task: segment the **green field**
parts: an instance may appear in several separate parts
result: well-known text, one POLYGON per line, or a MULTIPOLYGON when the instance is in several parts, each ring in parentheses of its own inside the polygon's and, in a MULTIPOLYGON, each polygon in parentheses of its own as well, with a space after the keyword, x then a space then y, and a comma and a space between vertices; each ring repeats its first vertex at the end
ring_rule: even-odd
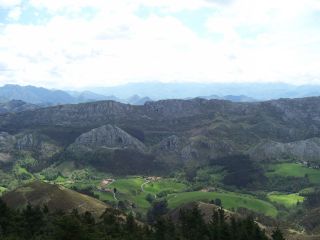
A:
POLYGON ((218 198, 221 199, 223 207, 227 209, 235 208, 244 208, 267 215, 267 216, 276 217, 278 213, 277 209, 270 203, 253 197, 253 196, 229 192, 195 192, 187 192, 168 195, 168 199, 169 207, 171 208, 175 208, 183 204, 195 201, 206 201, 213 200, 218 198))
MULTIPOLYGON (((249 195, 230 192, 203 192, 199 191, 191 192, 185 192, 188 186, 186 184, 179 182, 174 179, 163 179, 147 183, 145 179, 139 176, 130 177, 115 179, 115 182, 112 183, 107 187, 112 190, 116 187, 116 198, 120 201, 128 201, 135 204, 135 211, 140 212, 145 214, 151 206, 150 202, 147 201, 147 195, 150 194, 156 197, 160 193, 166 193, 161 195, 168 200, 169 208, 174 208, 186 203, 196 201, 210 201, 218 198, 222 200, 223 206, 228 209, 244 208, 273 217, 277 216, 277 209, 269 202, 261 200, 249 195), (140 186, 146 183, 143 187, 144 191, 143 192, 140 186)), ((101 180, 95 179, 97 180, 88 180, 76 181, 70 185, 83 189, 90 187, 96 187, 94 194, 98 195, 100 200, 113 202, 115 200, 112 193, 98 190, 101 180)), ((60 184, 65 181, 66 182, 67 178, 60 177, 59 180, 60 184)))
POLYGON ((95 194, 99 196, 99 200, 106 201, 114 201, 113 194, 107 192, 95 191, 94 192, 95 194))
POLYGON ((151 182, 145 185, 144 188, 145 192, 151 193, 153 194, 157 194, 161 192, 181 192, 185 190, 186 189, 186 185, 182 183, 174 181, 175 180, 169 179, 165 179, 163 180, 158 181, 154 182, 151 182))
POLYGON ((110 188, 116 188, 117 190, 117 196, 118 200, 128 200, 132 202, 136 205, 138 209, 142 210, 144 213, 150 207, 150 203, 146 200, 146 197, 147 193, 142 192, 141 187, 141 186, 145 181, 143 178, 139 177, 131 177, 133 178, 116 179, 115 183, 110 184, 110 188))
MULTIPOLYGON (((171 179, 165 179, 153 182, 150 182, 144 186, 144 193, 141 188, 141 185, 147 181, 141 177, 128 177, 130 178, 116 179, 116 181, 109 185, 109 188, 117 188, 117 196, 118 200, 128 200, 134 203, 140 209, 145 212, 151 205, 146 199, 146 197, 149 193, 154 195, 164 191, 174 192, 178 192, 182 191, 186 188, 185 184, 179 183, 171 179)), ((108 198, 111 196, 103 196, 108 198)))
POLYGON ((269 193, 268 196, 267 196, 270 201, 278 203, 283 205, 288 208, 296 206, 298 202, 302 202, 304 201, 304 197, 300 196, 301 195, 294 193, 296 194, 283 194, 275 192, 273 193, 269 193))
POLYGON ((140 192, 141 190, 141 186, 145 181, 143 178, 139 177, 134 177, 130 178, 116 179, 116 181, 109 185, 111 189, 112 188, 117 188, 118 191, 122 193, 130 194, 134 194, 140 192))
POLYGON ((316 169, 308 168, 300 164, 292 163, 281 163, 277 164, 269 165, 269 170, 270 171, 266 174, 271 177, 274 175, 285 176, 300 177, 304 177, 307 175, 311 183, 315 184, 319 184, 320 182, 320 170, 316 169), (272 172, 270 172, 271 169, 272 172))
MULTIPOLYGON (((219 198, 221 199, 224 207, 228 209, 242 207, 270 216, 275 217, 277 214, 277 210, 271 203, 261 200, 249 195, 247 195, 229 192, 184 192, 187 186, 184 184, 171 179, 164 179, 154 182, 147 183, 144 187, 144 193, 141 189, 141 185, 146 181, 142 178, 138 177, 133 177, 129 178, 117 179, 114 183, 110 184, 110 188, 117 188, 117 198, 120 200, 128 200, 134 202, 140 210, 144 212, 150 207, 150 203, 146 200, 146 196, 148 193, 155 194, 165 191, 172 193, 167 196, 168 203, 170 208, 174 208, 186 203, 194 201, 207 201, 219 198)), ((101 199, 107 199, 112 200, 112 195, 108 193, 100 194, 101 199)))

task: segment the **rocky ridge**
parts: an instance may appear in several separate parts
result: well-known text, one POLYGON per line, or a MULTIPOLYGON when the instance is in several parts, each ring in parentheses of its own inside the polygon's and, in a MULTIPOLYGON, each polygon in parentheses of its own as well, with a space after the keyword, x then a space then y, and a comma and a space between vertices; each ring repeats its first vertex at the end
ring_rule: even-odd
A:
POLYGON ((38 158, 43 160, 51 158, 55 154, 61 151, 61 147, 56 143, 50 139, 46 136, 35 133, 23 133, 15 135, 11 135, 6 132, 0 132, 0 162, 7 162, 14 161, 14 155, 17 155, 19 153, 26 153, 28 152, 32 154, 36 154, 38 158))
POLYGON ((3 103, 0 103, 0 114, 10 113, 14 113, 19 112, 30 110, 34 110, 39 108, 39 106, 33 104, 27 103, 23 101, 19 100, 11 100, 11 101, 3 103))
POLYGON ((98 128, 93 129, 88 132, 81 134, 70 147, 71 148, 75 149, 83 147, 83 148, 90 149, 102 148, 117 149, 131 148, 140 151, 146 151, 146 146, 141 142, 121 129, 115 126, 108 124, 109 125, 104 125, 98 128))
MULTIPOLYGON (((58 142, 68 138, 64 146, 67 147, 72 144, 68 149, 79 147, 88 149, 105 148, 131 149, 150 152, 159 159, 165 158, 171 161, 186 161, 191 160, 204 161, 208 159, 239 152, 248 153, 258 160, 267 155, 271 158, 278 158, 287 154, 303 161, 307 159, 316 159, 318 152, 318 143, 313 139, 320 137, 320 96, 300 99, 282 99, 263 102, 245 103, 235 103, 230 101, 197 99, 185 100, 166 100, 154 102, 148 102, 142 106, 136 106, 110 101, 104 101, 72 105, 64 105, 39 109, 11 114, 0 115, 0 130, 16 136, 27 131, 32 132, 37 131, 41 136, 45 136, 58 142), (141 141, 134 137, 134 132, 144 137, 141 141), (131 136, 122 129, 134 129, 131 136), (258 154, 254 152, 261 152, 264 154, 258 154)), ((36 140, 29 136, 18 138, 18 145, 21 150, 21 143, 30 150, 33 146, 38 147, 36 140)))

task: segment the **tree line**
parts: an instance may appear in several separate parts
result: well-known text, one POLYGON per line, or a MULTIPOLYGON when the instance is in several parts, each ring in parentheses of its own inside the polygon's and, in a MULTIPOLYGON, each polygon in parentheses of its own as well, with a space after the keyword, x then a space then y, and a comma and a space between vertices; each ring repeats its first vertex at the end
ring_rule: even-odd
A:
MULTIPOLYGON (((212 219, 206 223, 200 210, 196 205, 190 209, 181 209, 178 220, 174 222, 169 218, 162 216, 155 219, 153 223, 149 224, 142 223, 136 220, 132 214, 126 215, 122 212, 116 209, 107 209, 99 219, 94 218, 91 213, 87 212, 80 214, 75 210, 71 213, 65 213, 60 211, 50 212, 46 206, 40 208, 29 205, 24 210, 15 210, 7 207, 5 203, 0 200, 0 239, 3 240, 200 240, 267 240, 269 239, 265 232, 254 222, 252 218, 240 219, 231 218, 227 221, 223 208, 213 212, 212 219)), ((272 240, 284 240, 281 231, 277 230, 272 233, 272 240)))

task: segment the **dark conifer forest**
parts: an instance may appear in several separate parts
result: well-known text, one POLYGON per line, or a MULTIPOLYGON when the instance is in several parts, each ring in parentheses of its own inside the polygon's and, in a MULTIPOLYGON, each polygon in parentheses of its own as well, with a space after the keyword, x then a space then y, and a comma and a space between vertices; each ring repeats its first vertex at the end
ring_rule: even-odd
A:
POLYGON ((120 211, 116 209, 107 209, 99 219, 95 219, 88 211, 81 215, 76 211, 69 213, 65 213, 60 211, 54 212, 50 212, 46 206, 40 208, 29 205, 24 210, 15 210, 8 208, 4 202, 0 200, 0 239, 5 240, 112 240, 196 240, 200 239, 217 240, 263 240, 272 239, 277 240, 284 239, 281 232, 278 229, 273 232, 270 239, 252 218, 240 219, 231 218, 227 220, 223 208, 213 212, 211 220, 207 223, 204 220, 200 210, 195 206, 190 209, 180 209, 179 218, 177 222, 173 222, 169 217, 163 216, 157 218, 152 224, 148 225, 137 221, 132 214, 125 215, 120 211))

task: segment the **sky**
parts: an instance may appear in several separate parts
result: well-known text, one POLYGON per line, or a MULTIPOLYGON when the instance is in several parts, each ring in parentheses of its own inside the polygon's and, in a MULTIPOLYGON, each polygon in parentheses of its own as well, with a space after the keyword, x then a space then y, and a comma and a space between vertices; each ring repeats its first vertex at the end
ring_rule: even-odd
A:
POLYGON ((82 89, 90 87, 111 86, 133 82, 161 81, 162 82, 284 82, 294 84, 320 84, 320 0, 162 0, 0 0, 0 85, 9 84, 32 85, 54 88, 82 89))

